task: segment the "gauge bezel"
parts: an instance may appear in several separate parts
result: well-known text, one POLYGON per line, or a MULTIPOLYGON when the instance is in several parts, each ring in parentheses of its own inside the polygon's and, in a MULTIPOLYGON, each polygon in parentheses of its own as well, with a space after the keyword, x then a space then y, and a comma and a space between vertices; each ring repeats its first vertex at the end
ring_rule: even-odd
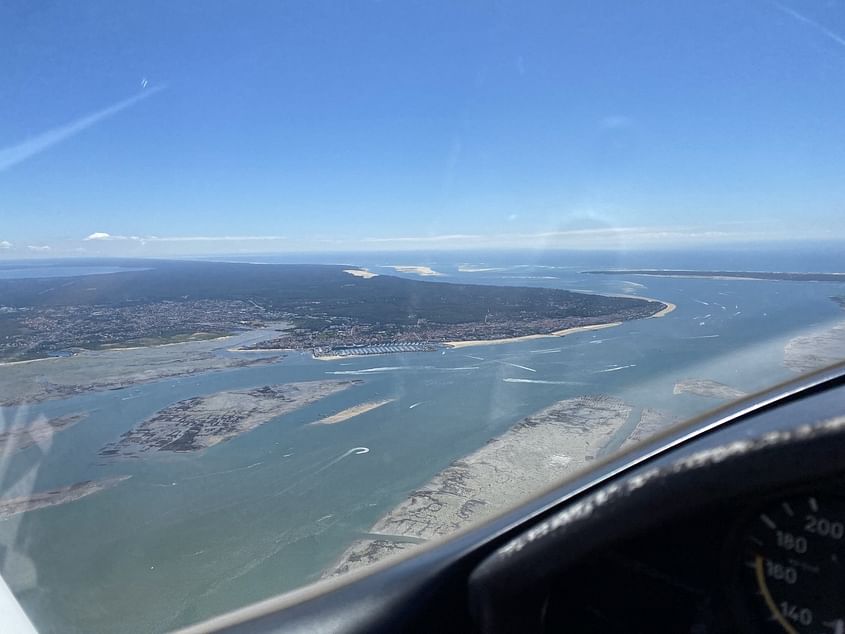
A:
POLYGON ((737 514, 729 531, 722 563, 723 577, 725 583, 727 603, 738 630, 752 634, 763 634, 786 633, 785 628, 768 628, 762 624, 770 621, 761 621, 761 616, 765 615, 765 607, 755 589, 748 586, 749 574, 745 560, 748 554, 748 546, 746 540, 750 527, 766 509, 783 502, 792 500, 797 497, 840 498, 845 504, 845 474, 833 478, 822 487, 817 483, 803 483, 755 495, 737 514))

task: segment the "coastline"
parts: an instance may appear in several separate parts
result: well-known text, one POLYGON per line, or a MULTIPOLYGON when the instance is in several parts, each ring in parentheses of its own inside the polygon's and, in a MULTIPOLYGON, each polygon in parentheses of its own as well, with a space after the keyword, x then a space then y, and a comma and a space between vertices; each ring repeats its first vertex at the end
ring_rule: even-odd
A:
POLYGON ((495 345, 547 338, 562 337, 579 332, 596 330, 618 326, 624 322, 611 322, 604 324, 596 324, 584 326, 578 326, 561 330, 546 334, 537 334, 497 339, 483 340, 475 340, 444 342, 444 345, 454 349, 476 346, 495 345))
MULTIPOLYGON (((665 301, 661 301, 665 306, 665 307, 650 317, 648 318, 660 318, 676 310, 677 306, 671 302, 665 301)), ((652 301, 659 301, 661 300, 649 300, 652 301)), ((646 297, 642 299, 647 299, 646 297)))
POLYGON ((51 360, 55 360, 68 357, 62 357, 54 356, 52 357, 41 357, 39 358, 15 361, 0 362, 0 367, 9 366, 28 364, 36 362, 51 360))
MULTIPOLYGON (((625 322, 618 321, 601 324, 595 324, 568 328, 544 334, 540 333, 531 335, 491 339, 449 341, 441 342, 443 346, 453 349, 458 349, 467 347, 506 344, 547 338, 562 337, 572 334, 618 326, 625 322)), ((677 309, 677 305, 671 302, 641 296, 625 295, 618 295, 618 297, 625 297, 639 299, 651 302, 657 302, 664 305, 662 309, 647 318, 661 318, 669 314, 677 309)), ((363 355, 330 355, 316 356, 312 354, 313 359, 323 361, 333 361, 352 358, 360 358, 364 356, 380 356, 375 354, 363 355)))

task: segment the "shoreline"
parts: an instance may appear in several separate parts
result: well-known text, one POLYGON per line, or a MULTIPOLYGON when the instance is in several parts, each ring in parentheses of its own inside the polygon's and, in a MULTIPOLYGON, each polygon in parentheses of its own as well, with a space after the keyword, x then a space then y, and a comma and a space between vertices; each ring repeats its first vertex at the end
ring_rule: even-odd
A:
POLYGON ((36 362, 60 359, 69 357, 49 356, 47 357, 39 357, 39 358, 15 361, 0 362, 0 367, 17 365, 28 364, 36 362))
POLYGON ((505 344, 547 338, 562 337, 576 333, 603 329, 618 326, 625 322, 612 322, 604 324, 597 324, 582 326, 577 326, 545 334, 537 334, 497 339, 483 340, 468 340, 462 341, 444 342, 444 345, 453 349, 458 349, 466 347, 505 344))
MULTIPOLYGON (((666 301, 662 301, 660 302, 666 305, 664 309, 662 309, 653 315, 648 318, 660 318, 676 310, 677 306, 673 303, 666 301)), ((658 300, 650 300, 653 301, 660 301, 658 300)))

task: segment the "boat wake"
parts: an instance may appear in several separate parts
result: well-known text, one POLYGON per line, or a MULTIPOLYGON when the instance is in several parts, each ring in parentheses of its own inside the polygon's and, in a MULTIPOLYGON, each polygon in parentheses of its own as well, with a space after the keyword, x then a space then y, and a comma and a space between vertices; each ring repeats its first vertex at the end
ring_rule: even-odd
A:
POLYGON ((437 370, 442 371, 467 371, 479 369, 479 366, 445 367, 429 366, 386 366, 382 367, 378 367, 354 370, 332 371, 327 371, 326 374, 331 375, 362 375, 401 371, 437 370))
POLYGON ((584 385, 587 383, 576 381, 554 380, 528 379, 518 378, 504 378, 503 381, 508 383, 531 384, 556 385, 584 385))
POLYGON ((636 364, 630 364, 628 365, 617 366, 611 367, 603 370, 599 370, 595 373, 602 373, 613 372, 629 368, 636 367, 636 364))
POLYGON ((498 363, 506 365, 520 369, 532 372, 536 372, 536 370, 529 367, 504 361, 498 360, 497 361, 498 363))

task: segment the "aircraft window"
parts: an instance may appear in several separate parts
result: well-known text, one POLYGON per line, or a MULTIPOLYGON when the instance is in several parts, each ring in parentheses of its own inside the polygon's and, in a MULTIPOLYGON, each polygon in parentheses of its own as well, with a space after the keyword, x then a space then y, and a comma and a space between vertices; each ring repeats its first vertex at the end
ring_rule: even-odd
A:
MULTIPOLYGON (((451 2, 125 2, 40 3, 9 0, 0 11, 0 576, 38 632, 164 632, 381 561, 494 517, 554 484, 696 416, 845 358, 845 229, 842 140, 845 136, 845 15, 835 2, 634 3, 612 0, 579 5, 451 2)), ((764 512, 778 527, 749 525, 749 583, 763 594, 755 607, 798 631, 840 618, 812 580, 840 575, 825 557, 845 521, 839 508, 817 515, 796 499, 794 520, 780 505, 764 512)))

